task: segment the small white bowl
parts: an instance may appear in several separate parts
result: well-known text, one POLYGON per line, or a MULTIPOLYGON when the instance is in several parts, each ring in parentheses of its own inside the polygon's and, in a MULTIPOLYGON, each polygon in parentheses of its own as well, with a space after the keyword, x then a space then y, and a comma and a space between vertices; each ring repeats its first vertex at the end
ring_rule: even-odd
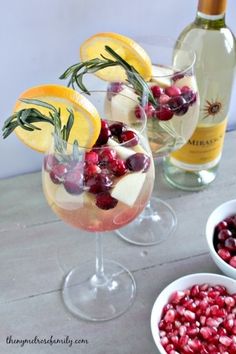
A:
POLYGON ((206 238, 210 252, 211 256, 215 263, 220 269, 223 273, 230 277, 231 277, 236 280, 236 269, 231 266, 222 259, 217 253, 214 247, 213 242, 214 231, 215 227, 218 223, 226 218, 236 214, 236 199, 235 199, 224 203, 217 207, 210 215, 207 222, 206 227, 206 238))
POLYGON ((160 354, 166 354, 165 350, 161 344, 158 325, 160 321, 162 313, 163 308, 168 302, 170 297, 175 291, 179 290, 183 290, 187 289, 196 284, 204 284, 206 283, 210 285, 220 285, 225 286, 229 293, 236 293, 236 281, 232 279, 225 276, 211 273, 197 273, 182 277, 176 280, 170 284, 160 293, 155 302, 152 310, 151 317, 151 329, 154 341, 160 354))

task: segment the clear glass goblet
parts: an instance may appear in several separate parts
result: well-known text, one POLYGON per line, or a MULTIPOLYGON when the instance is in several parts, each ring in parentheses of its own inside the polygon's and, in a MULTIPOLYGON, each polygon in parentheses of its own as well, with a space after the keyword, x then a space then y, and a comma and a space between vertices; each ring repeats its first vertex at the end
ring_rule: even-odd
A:
MULTIPOLYGON (((88 148, 75 144, 71 145, 55 134, 50 148, 45 156, 42 172, 43 190, 49 205, 59 218, 74 227, 94 233, 96 240, 96 258, 94 262, 80 264, 69 272, 65 279, 62 293, 65 305, 74 315, 87 320, 96 321, 103 321, 112 319, 124 313, 133 303, 136 291, 135 280, 127 268, 120 264, 103 258, 102 235, 107 231, 116 230, 134 220, 144 209, 151 195, 154 181, 154 166, 151 153, 145 133, 146 117, 144 110, 140 107, 142 118, 132 124, 125 115, 118 122, 110 121, 108 113, 104 111, 104 103, 107 91, 90 92, 89 100, 93 103, 103 120, 100 135, 94 147, 88 148), (119 136, 122 129, 123 139, 119 136)), ((124 103, 129 104, 130 98, 123 95, 124 103)))
MULTIPOLYGON (((191 49, 182 46, 182 49, 177 49, 174 41, 169 38, 158 36, 138 38, 138 42, 145 50, 149 55, 152 61, 152 76, 147 83, 151 90, 156 102, 155 106, 148 100, 146 91, 143 92, 143 97, 139 98, 144 108, 147 115, 147 134, 153 157, 157 160, 182 147, 188 140, 191 136, 197 124, 199 109, 199 99, 196 81, 194 73, 195 54, 191 49)), ((138 245, 148 246, 157 244, 163 241, 176 230, 177 223, 177 219, 174 211, 170 205, 156 197, 152 197, 144 211, 135 221, 124 227, 120 228, 117 232, 122 238, 131 243, 138 245)), ((116 95, 110 95, 110 99, 106 103, 113 114, 112 118, 115 120, 124 113, 132 119, 139 119, 139 106, 126 106, 121 104, 122 100, 121 93, 130 96, 134 100, 138 97, 132 87, 125 82, 118 82, 113 82, 108 85, 108 91, 116 92, 116 95)))

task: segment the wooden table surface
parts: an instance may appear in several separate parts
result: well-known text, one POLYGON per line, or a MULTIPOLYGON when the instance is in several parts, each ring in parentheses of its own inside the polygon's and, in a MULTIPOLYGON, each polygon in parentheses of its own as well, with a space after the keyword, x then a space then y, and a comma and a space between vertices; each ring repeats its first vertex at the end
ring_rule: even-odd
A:
POLYGON ((137 282, 137 296, 132 307, 120 317, 111 321, 100 323, 92 323, 77 319, 66 310, 61 297, 61 289, 64 277, 71 268, 95 257, 95 243, 94 236, 66 225, 55 216, 48 206, 41 190, 41 172, 15 177, 0 181, 0 354, 28 353, 30 354, 71 353, 102 354, 153 354, 157 352, 150 330, 150 315, 153 303, 161 290, 170 282, 181 276, 196 272, 210 272, 221 273, 214 264, 208 252, 204 231, 207 218, 211 211, 221 203, 236 198, 236 173, 235 152, 236 132, 228 132, 226 137, 223 155, 217 178, 211 186, 200 192, 185 192, 174 189, 166 184, 163 179, 161 168, 157 169, 157 175, 153 194, 169 202, 177 214, 178 226, 175 234, 160 245, 149 247, 132 246, 111 232, 104 236, 104 252, 106 256, 121 263, 131 270, 137 282), (33 339, 37 336, 41 340, 65 340, 64 344, 34 344, 12 343, 16 340, 33 339), (84 339, 85 343, 70 345, 69 340, 84 339))

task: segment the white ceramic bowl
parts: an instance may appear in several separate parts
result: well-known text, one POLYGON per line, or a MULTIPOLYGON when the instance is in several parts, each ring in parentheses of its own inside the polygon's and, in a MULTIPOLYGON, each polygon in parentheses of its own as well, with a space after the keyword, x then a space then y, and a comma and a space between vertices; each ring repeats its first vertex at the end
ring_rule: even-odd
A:
POLYGON ((215 263, 220 269, 223 273, 232 278, 236 279, 236 269, 231 266, 227 263, 219 256, 215 250, 213 243, 213 238, 215 226, 221 221, 228 217, 233 216, 231 215, 236 215, 236 199, 235 199, 224 203, 217 207, 210 215, 207 222, 206 227, 206 238, 210 252, 211 256, 215 263))
POLYGON ((175 291, 180 290, 184 290, 196 284, 202 284, 206 283, 210 285, 224 285, 229 293, 236 293, 236 281, 232 279, 225 276, 211 273, 197 273, 182 277, 176 280, 170 284, 160 293, 155 302, 152 310, 151 317, 151 329, 154 340, 158 350, 159 350, 160 354, 166 354, 166 352, 161 344, 160 339, 158 325, 160 321, 163 307, 167 304, 170 297, 175 291))

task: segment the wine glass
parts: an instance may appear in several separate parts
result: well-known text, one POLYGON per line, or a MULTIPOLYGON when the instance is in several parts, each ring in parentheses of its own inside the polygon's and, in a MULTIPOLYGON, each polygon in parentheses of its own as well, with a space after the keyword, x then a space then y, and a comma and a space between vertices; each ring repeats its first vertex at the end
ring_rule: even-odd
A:
MULTIPOLYGON (((75 315, 86 320, 97 321, 109 320, 122 314, 130 307, 134 300, 136 291, 135 281, 130 271, 120 264, 103 258, 102 235, 105 231, 115 230, 131 222, 142 212, 151 195, 154 181, 154 166, 151 153, 145 133, 146 114, 140 105, 141 119, 131 122, 125 114, 118 122, 110 121, 109 112, 104 112, 104 102, 108 91, 94 91, 90 93, 89 99, 97 109, 102 119, 101 131, 95 146, 87 148, 78 144, 70 144, 62 139, 61 136, 54 134, 51 146, 45 156, 42 172, 43 190, 49 205, 56 214, 65 222, 79 229, 93 232, 96 237, 96 261, 82 264, 71 270, 65 279, 62 293, 66 307, 75 315)), ((125 103, 129 104, 130 98, 122 95, 125 103)))
MULTIPOLYGON (((144 108, 147 115, 147 134, 154 159, 165 157, 171 152, 179 149, 186 143, 193 133, 198 121, 199 105, 199 100, 196 81, 194 74, 195 53, 186 46, 182 46, 180 50, 175 47, 175 42, 169 38, 158 36, 153 36, 146 38, 139 38, 138 42, 146 51, 149 55, 152 61, 152 76, 147 83, 151 90, 155 100, 155 105, 149 100, 147 92, 143 91, 143 95, 140 100, 144 108)), ((148 246, 157 244, 163 241, 176 230, 177 220, 174 210, 165 202, 158 198, 152 197, 149 202, 144 211, 135 221, 116 231, 122 238, 131 243, 138 245, 148 246)), ((140 106, 124 108, 120 103, 121 111, 116 103, 123 100, 118 95, 123 94, 129 95, 135 100, 138 96, 131 86, 124 82, 118 80, 117 82, 113 82, 108 85, 108 91, 117 92, 106 103, 109 107, 110 111, 114 111, 113 118, 115 120, 125 111, 127 115, 135 117, 139 120, 139 112, 140 106)))

